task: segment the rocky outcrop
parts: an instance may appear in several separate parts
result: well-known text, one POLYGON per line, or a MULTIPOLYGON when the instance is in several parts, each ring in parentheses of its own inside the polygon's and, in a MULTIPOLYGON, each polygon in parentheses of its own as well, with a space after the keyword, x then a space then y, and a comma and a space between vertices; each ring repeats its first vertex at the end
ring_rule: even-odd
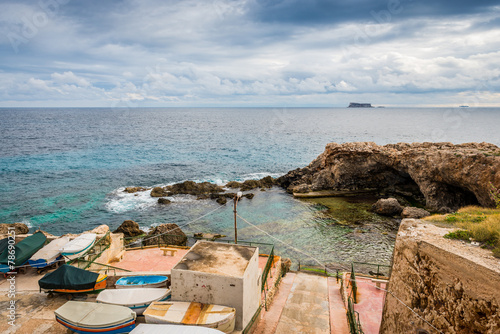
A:
POLYGON ((241 183, 236 181, 227 182, 226 187, 231 188, 238 188, 242 191, 247 191, 252 190, 258 188, 264 189, 268 188, 272 188, 276 184, 276 180, 270 176, 267 176, 259 180, 247 180, 241 183))
POLYGON ((445 239, 443 236, 454 230, 435 226, 426 222, 412 219, 404 219, 401 224, 395 244, 391 274, 384 305, 380 334, 407 333, 450 333, 459 334, 480 333, 491 334, 500 332, 500 264, 488 250, 466 244, 458 240, 445 239))
POLYGON ((126 220, 112 233, 123 233, 125 237, 133 237, 138 236, 142 234, 146 234, 142 230, 141 231, 137 222, 130 220, 126 220))
POLYGON ((144 238, 143 243, 145 245, 156 245, 158 244, 169 245, 186 246, 187 242, 187 237, 184 232, 180 229, 178 225, 171 223, 167 223, 155 227, 149 232, 148 236, 144 238))
POLYGON ((14 227, 15 233, 16 235, 23 234, 27 234, 29 233, 29 229, 27 225, 23 223, 15 223, 11 224, 0 224, 0 235, 7 235, 9 227, 14 227))
POLYGON ((411 207, 404 207, 404 208, 401 213, 401 217, 404 218, 413 218, 418 219, 430 216, 430 213, 426 210, 421 208, 411 207))
POLYGON ((124 192, 130 193, 134 193, 148 190, 151 188, 139 187, 126 187, 124 190, 124 192))
POLYGON ((169 204, 172 202, 169 199, 161 197, 162 198, 159 198, 157 202, 159 203, 157 204, 169 204))
POLYGON ((471 143, 455 145, 450 143, 403 143, 380 146, 370 142, 340 144, 332 143, 327 145, 325 151, 321 154, 307 167, 292 171, 276 181, 290 192, 298 191, 302 192, 327 190, 354 191, 373 189, 380 193, 410 197, 422 203, 431 211, 446 211, 468 205, 475 204, 490 207, 495 204, 489 195, 489 182, 493 183, 496 187, 500 187, 500 147, 486 143, 471 143))
POLYGON ((388 216, 393 216, 400 215, 403 210, 403 208, 395 198, 389 198, 387 199, 379 199, 372 207, 372 211, 378 214, 388 216))

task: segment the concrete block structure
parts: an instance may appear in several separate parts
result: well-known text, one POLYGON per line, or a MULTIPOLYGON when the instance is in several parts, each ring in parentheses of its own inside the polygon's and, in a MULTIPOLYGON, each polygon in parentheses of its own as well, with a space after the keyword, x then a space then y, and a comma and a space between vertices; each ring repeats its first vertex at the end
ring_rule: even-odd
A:
POLYGON ((176 265, 171 271, 172 301, 190 301, 228 306, 236 308, 236 321, 235 330, 242 330, 249 322, 259 307, 261 279, 258 264, 259 253, 258 248, 239 245, 202 241, 198 241, 190 250, 176 265))

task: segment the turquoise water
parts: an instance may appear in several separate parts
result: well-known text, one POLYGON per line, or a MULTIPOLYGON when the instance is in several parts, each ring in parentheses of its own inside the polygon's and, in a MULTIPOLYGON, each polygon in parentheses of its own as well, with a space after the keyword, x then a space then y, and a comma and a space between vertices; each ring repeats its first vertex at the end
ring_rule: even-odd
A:
MULTIPOLYGON (((122 191, 125 186, 156 186, 191 180, 222 183, 232 180, 256 179, 267 175, 278 176, 296 168, 305 166, 319 154, 328 142, 373 141, 378 144, 421 141, 449 141, 453 142, 486 141, 499 145, 500 110, 492 108, 478 109, 398 109, 394 108, 372 109, 229 108, 225 109, 182 108, 146 109, 0 109, 0 186, 2 190, 0 205, 0 222, 9 223, 21 221, 55 234, 87 230, 104 223, 114 228, 127 219, 135 220, 144 228, 167 222, 183 225, 219 207, 214 201, 198 201, 188 196, 173 197, 173 203, 167 207, 158 206, 148 193, 126 194, 122 191)), ((323 261, 340 262, 364 258, 373 253, 370 259, 386 261, 390 255, 392 241, 380 227, 380 242, 362 243, 352 227, 332 225, 331 220, 319 219, 312 203, 291 198, 280 189, 267 192, 257 192, 253 200, 242 200, 239 206, 241 216, 284 242, 323 261)), ((232 209, 229 205, 184 228, 186 232, 205 232, 232 233, 232 209)), ((273 240, 268 236, 241 221, 240 237, 246 239, 273 240)), ((282 245, 283 252, 299 258, 306 256, 282 245)))

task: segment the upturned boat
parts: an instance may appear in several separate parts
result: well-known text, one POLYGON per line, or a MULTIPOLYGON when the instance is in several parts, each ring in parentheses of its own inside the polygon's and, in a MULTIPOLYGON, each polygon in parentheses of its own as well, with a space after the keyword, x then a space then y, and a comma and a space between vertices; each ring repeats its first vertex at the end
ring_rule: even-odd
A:
POLYGON ((60 249, 69 242, 70 242, 69 237, 64 236, 59 238, 52 241, 36 252, 28 261, 30 266, 38 269, 47 267, 52 265, 63 259, 61 254, 60 249))
POLYGON ((101 291, 106 288, 107 278, 107 274, 99 274, 74 267, 67 264, 65 264, 52 272, 47 274, 38 281, 40 289, 49 292, 76 294, 81 293, 96 293, 101 291))
POLYGON ((90 249, 90 248, 94 243, 96 239, 97 235, 94 233, 84 233, 69 242, 60 248, 60 254, 64 256, 70 258, 75 258, 83 254, 90 249))
POLYGON ((165 302, 153 302, 144 312, 146 323, 161 324, 193 325, 217 329, 225 333, 230 333, 234 331, 235 323, 235 309, 230 307, 218 305, 205 304, 194 302, 187 302, 167 301, 165 302))
POLYGON ((127 307, 99 303, 95 303, 74 301, 69 301, 53 312, 55 313, 56 321, 71 330, 77 333, 110 333, 114 334, 123 333, 128 333, 134 329, 135 325, 136 314, 127 307))
POLYGON ((219 334, 224 333, 218 330, 204 327, 183 325, 183 326, 176 325, 162 324, 140 324, 129 334, 193 334, 219 334))
POLYGON ((141 275, 139 276, 130 276, 121 278, 116 281, 115 286, 117 289, 130 288, 154 288, 163 287, 167 285, 168 277, 166 276, 154 275, 141 275))
POLYGON ((138 315, 142 315, 144 311, 152 302, 159 301, 164 301, 170 299, 171 295, 171 289, 153 288, 131 288, 129 289, 108 289, 100 292, 96 299, 98 303, 103 303, 124 306, 130 308, 138 315))
POLYGON ((0 272, 5 273, 15 270, 26 264, 31 256, 33 256, 38 250, 42 248, 46 240, 46 236, 41 232, 37 232, 32 235, 27 237, 21 241, 14 245, 13 249, 6 248, 0 255, 0 272))

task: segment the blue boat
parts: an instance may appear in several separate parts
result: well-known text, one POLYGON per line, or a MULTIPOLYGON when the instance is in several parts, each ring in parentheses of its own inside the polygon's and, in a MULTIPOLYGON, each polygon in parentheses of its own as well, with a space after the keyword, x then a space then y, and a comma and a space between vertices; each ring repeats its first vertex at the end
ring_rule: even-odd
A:
POLYGON ((128 288, 138 288, 142 287, 147 288, 152 288, 163 287, 167 285, 168 278, 167 276, 149 275, 143 275, 139 276, 135 276, 123 277, 116 281, 115 286, 117 289, 128 288))

